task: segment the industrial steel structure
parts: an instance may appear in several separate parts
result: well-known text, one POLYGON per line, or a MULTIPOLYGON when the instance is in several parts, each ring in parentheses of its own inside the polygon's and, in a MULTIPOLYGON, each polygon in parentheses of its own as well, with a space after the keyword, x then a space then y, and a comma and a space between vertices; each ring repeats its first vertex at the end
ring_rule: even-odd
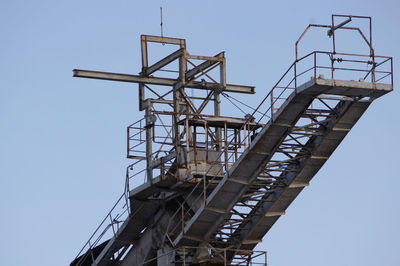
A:
POLYGON ((141 35, 142 71, 136 75, 80 70, 73 71, 75 77, 89 78, 137 83, 139 88, 139 110, 144 112, 145 117, 127 127, 127 157, 133 160, 127 168, 125 188, 123 194, 70 265, 266 265, 266 252, 253 250, 263 237, 318 171, 369 106, 373 100, 393 90, 392 57, 376 56, 372 44, 370 17, 342 15, 332 15, 332 25, 309 25, 296 43, 296 59, 270 91, 252 111, 241 117, 221 115, 221 97, 238 107, 250 106, 236 99, 233 94, 255 94, 254 87, 228 84, 226 80, 226 60, 223 52, 213 56, 197 56, 189 53, 184 39, 141 35), (299 58, 297 46, 308 29, 325 28, 332 39, 332 51, 315 51, 299 58), (369 51, 367 55, 336 52, 336 30, 348 30, 360 35, 369 51), (171 54, 152 64, 149 52, 153 44, 162 44, 166 47, 177 47, 171 54), (365 20, 369 25, 369 32, 366 36, 360 28, 347 26, 351 23, 365 20))

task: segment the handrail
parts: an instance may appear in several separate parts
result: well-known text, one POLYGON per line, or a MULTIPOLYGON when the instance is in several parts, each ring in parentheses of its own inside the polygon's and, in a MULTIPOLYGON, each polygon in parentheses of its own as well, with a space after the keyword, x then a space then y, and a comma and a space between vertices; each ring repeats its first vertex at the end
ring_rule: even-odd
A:
MULTIPOLYGON (((297 78, 302 75, 303 75, 309 71, 314 70, 313 80, 317 79, 317 69, 330 69, 332 74, 331 79, 333 79, 333 72, 336 70, 349 70, 361 72, 365 72, 365 69, 351 69, 334 67, 335 59, 334 61, 334 56, 343 56, 370 57, 365 55, 342 53, 335 53, 324 51, 313 51, 299 59, 294 61, 273 87, 254 110, 251 115, 246 120, 244 124, 240 130, 244 130, 249 127, 251 118, 261 111, 260 109, 267 100, 269 98, 271 98, 270 105, 256 123, 260 123, 269 111, 271 113, 269 122, 272 123, 274 119, 274 107, 283 94, 294 80, 296 85, 295 85, 294 89, 297 93, 297 78), (299 74, 295 73, 293 77, 276 98, 273 96, 275 89, 277 89, 282 81, 288 74, 292 70, 302 61, 314 55, 314 66, 299 74), (317 63, 317 54, 328 54, 332 61, 332 65, 328 67, 320 66, 317 63)), ((171 217, 167 227, 167 234, 175 231, 180 224, 183 228, 185 225, 185 217, 191 211, 196 212, 191 208, 185 210, 185 205, 191 206, 188 201, 187 201, 194 192, 198 190, 198 189, 202 182, 198 182, 191 191, 174 214, 171 217), (179 215, 181 215, 181 223, 179 223, 171 230, 170 226, 179 215)), ((206 205, 208 200, 207 191, 212 182, 210 182, 206 186, 206 176, 212 168, 211 166, 203 176, 203 192, 191 202, 197 202, 202 199, 202 204, 206 205)), ((393 77, 392 57, 382 56, 375 56, 375 59, 378 58, 386 59, 379 64, 379 67, 389 61, 391 62, 390 71, 378 71, 374 70, 374 75, 378 73, 383 73, 387 74, 383 78, 391 75, 391 84, 393 87, 393 82, 392 75, 393 77)), ((221 151, 219 156, 217 158, 211 165, 218 164, 222 156, 226 151, 221 151)), ((243 138, 242 142, 239 144, 244 144, 250 136, 251 132, 248 132, 247 136, 243 138)), ((376 84, 375 77, 371 78, 371 83, 376 84)), ((225 150, 231 145, 233 140, 225 146, 225 150)), ((360 63, 355 60, 347 60, 347 62, 360 63)), ((225 174, 229 176, 229 169, 225 169, 225 174)), ((231 154, 229 158, 224 159, 228 161, 232 158, 233 154, 231 154)), ((376 69, 377 65, 372 65, 371 69, 376 69)), ((217 174, 224 169, 221 167, 217 174)), ((264 127, 268 123, 263 123, 264 127)), ((180 232, 184 232, 182 227, 180 232)), ((192 204, 192 206, 196 206, 196 204, 192 204)))
POLYGON ((85 261, 89 254, 93 256, 92 250, 100 241, 109 229, 112 228, 114 236, 115 236, 119 229, 119 223, 123 221, 117 220, 121 217, 127 212, 130 216, 129 200, 128 202, 126 195, 125 191, 119 198, 94 232, 79 252, 75 259, 76 261, 82 254, 83 256, 79 260, 76 265, 80 265, 84 261, 85 261), (121 201, 123 199, 125 199, 125 203, 123 206, 123 211, 121 214, 117 213, 113 219, 113 212, 121 201), (99 235, 96 237, 97 234, 104 225, 106 225, 99 235), (105 224, 108 219, 110 220, 111 224, 105 224), (115 230, 114 225, 117 224, 117 230, 115 230), (87 249, 84 255, 83 251, 87 249))
MULTIPOLYGON (((243 131, 250 127, 252 117, 256 118, 256 114, 261 114, 256 123, 264 126, 268 123, 272 123, 274 119, 274 110, 280 109, 279 101, 282 100, 282 95, 289 89, 294 90, 297 94, 298 82, 298 78, 308 72, 313 71, 312 78, 315 80, 318 76, 318 71, 327 67, 317 64, 318 55, 325 54, 329 56, 332 61, 332 65, 328 67, 332 74, 331 78, 332 80, 334 71, 349 71, 345 68, 333 67, 337 64, 341 63, 334 60, 334 56, 359 57, 370 57, 367 55, 340 53, 335 53, 323 51, 314 51, 293 62, 281 77, 254 110, 251 115, 244 122, 240 130, 243 131), (313 57, 313 66, 304 71, 297 73, 297 69, 302 62, 307 59, 313 57), (291 71, 295 71, 287 85, 281 85, 284 79, 288 77, 291 71), (266 109, 262 110, 263 104, 270 102, 266 109), (265 117, 270 120, 263 123, 265 117), (294 87, 289 86, 294 82, 294 87), (281 91, 277 92, 278 88, 281 91)), ((124 191, 112 208, 76 256, 75 260, 82 256, 77 265, 82 262, 90 255, 93 257, 92 250, 99 242, 111 227, 115 238, 119 228, 115 230, 114 225, 119 223, 118 219, 127 212, 130 216, 129 195, 129 179, 128 168, 135 165, 136 162, 127 167, 127 174, 124 191), (123 206, 124 212, 113 217, 112 213, 124 197, 125 201, 123 206), (112 223, 106 224, 108 218, 112 223), (106 225, 102 232, 100 230, 106 225), (87 249, 85 255, 83 253, 87 249)), ((212 182, 207 183, 206 176, 213 167, 209 167, 207 171, 203 176, 203 182, 198 182, 184 200, 182 204, 171 217, 167 226, 167 234, 171 234, 171 225, 178 215, 182 215, 182 223, 177 224, 185 227, 185 217, 191 211, 196 211, 191 208, 185 210, 185 205, 192 194, 199 189, 199 186, 203 185, 203 191, 193 202, 197 202, 202 198, 203 204, 207 204, 208 197, 207 190, 210 186, 212 182)), ((392 57, 382 56, 374 56, 375 59, 383 59, 383 61, 372 65, 367 75, 371 74, 371 81, 374 85, 378 81, 386 78, 390 78, 390 83, 393 87, 393 62, 392 57), (390 63, 389 70, 381 71, 376 69, 388 64, 390 63), (386 74, 376 80, 375 74, 386 74)), ((210 165, 215 165, 219 164, 223 154, 229 154, 228 147, 234 142, 232 141, 226 143, 224 150, 221 150, 219 156, 210 165)), ((249 140, 252 132, 248 131, 247 134, 239 144, 244 147, 249 140)), ((225 168, 224 175, 229 175, 228 164, 225 163, 225 168)), ((224 159, 227 163, 232 159, 233 153, 224 159)), ((366 69, 354 69, 354 71, 361 72, 366 72, 366 69)), ((142 121, 143 119, 139 120, 128 127, 128 133, 129 128, 142 121)), ((223 171, 224 167, 220 167, 217 174, 223 171)), ((354 63, 360 63, 359 60, 349 60, 354 63)), ((173 227, 174 231, 178 227, 173 227)), ((213 181, 216 177, 209 180, 213 181)), ((246 149, 245 147, 242 154, 246 149)))
POLYGON ((146 265, 150 263, 163 257, 167 257, 167 261, 169 256, 174 254, 176 252, 180 252, 184 254, 182 258, 175 262, 181 263, 184 265, 188 265, 186 259, 186 252, 197 251, 203 249, 210 250, 215 252, 214 256, 218 257, 224 260, 225 266, 228 261, 227 252, 236 252, 234 253, 241 252, 247 255, 239 255, 239 257, 233 258, 231 265, 245 265, 241 263, 245 263, 247 265, 258 265, 267 266, 267 251, 248 250, 228 248, 200 247, 186 246, 182 246, 184 247, 177 248, 166 253, 157 256, 147 260, 141 263, 140 265, 146 265))

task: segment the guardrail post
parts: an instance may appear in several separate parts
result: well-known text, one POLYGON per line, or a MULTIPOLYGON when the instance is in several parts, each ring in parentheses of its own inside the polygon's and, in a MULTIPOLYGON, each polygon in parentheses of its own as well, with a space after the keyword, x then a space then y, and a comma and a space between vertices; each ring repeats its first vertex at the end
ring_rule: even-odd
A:
POLYGON ((183 265, 186 266, 186 251, 184 246, 183 249, 183 265))
POLYGON ((265 259, 265 266, 267 266, 267 252, 264 253, 265 259))
POLYGON ((274 110, 272 109, 274 109, 273 105, 274 107, 273 92, 274 88, 273 90, 272 88, 270 96, 271 100, 271 122, 273 122, 273 116, 274 110))
POLYGON ((228 146, 227 137, 228 139, 227 132, 227 123, 225 120, 224 125, 224 142, 225 150, 224 148, 225 162, 225 171, 227 174, 228 170, 228 146))
POLYGON ((297 93, 297 68, 296 70, 297 65, 297 61, 296 59, 294 66, 294 75, 295 89, 295 93, 297 93))
POLYGON ((316 52, 314 52, 314 81, 316 79, 317 75, 316 71, 317 73, 317 63, 316 65, 317 60, 316 56, 316 52))
POLYGON ((391 83, 393 89, 393 58, 390 58, 391 66, 391 83))
MULTIPOLYGON (((204 205, 206 205, 207 196, 206 195, 206 174, 204 174, 203 181, 203 197, 204 205)), ((211 166, 213 165, 212 163, 211 166)))
POLYGON ((226 263, 226 248, 224 248, 224 266, 228 265, 226 263))
POLYGON ((333 56, 332 54, 331 61, 331 78, 333 81, 334 77, 334 61, 333 56))

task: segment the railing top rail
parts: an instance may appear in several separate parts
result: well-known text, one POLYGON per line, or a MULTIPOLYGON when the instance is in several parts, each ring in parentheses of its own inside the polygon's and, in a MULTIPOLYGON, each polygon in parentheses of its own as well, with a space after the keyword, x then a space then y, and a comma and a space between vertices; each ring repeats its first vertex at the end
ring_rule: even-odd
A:
MULTIPOLYGON (((94 245, 98 242, 98 238, 94 241, 92 241, 96 235, 100 230, 105 223, 109 218, 114 210, 118 205, 123 198, 125 198, 126 194, 125 190, 124 192, 118 199, 111 209, 107 214, 100 224, 93 233, 75 258, 76 259, 82 255, 83 255, 83 251, 88 247, 88 250, 92 249, 94 245)), ((99 236, 100 238, 104 233, 99 236)), ((129 209, 129 208, 127 205, 126 207, 129 209)))

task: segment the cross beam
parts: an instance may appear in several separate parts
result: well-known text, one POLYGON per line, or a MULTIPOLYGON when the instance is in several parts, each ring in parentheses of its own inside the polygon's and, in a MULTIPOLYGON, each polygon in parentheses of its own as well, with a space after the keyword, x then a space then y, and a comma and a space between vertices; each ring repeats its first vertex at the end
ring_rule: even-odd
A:
MULTIPOLYGON (((197 66, 187 72, 185 76, 187 80, 191 80, 195 78, 194 77, 202 71, 205 71, 206 69, 211 67, 219 63, 219 61, 215 60, 206 60, 206 61, 197 66)), ((224 52, 222 52, 213 57, 215 58, 219 57, 223 58, 224 54, 224 52)))
MULTIPOLYGON (((96 79, 115 81, 127 82, 134 83, 143 83, 156 85, 167 86, 173 86, 180 81, 179 80, 170 78, 148 77, 144 77, 137 75, 106 72, 95 71, 87 70, 73 69, 73 76, 76 77, 96 79)), ((241 85, 227 84, 223 91, 230 92, 251 94, 255 93, 255 86, 247 86, 241 85)), ((195 81, 188 81, 184 86, 188 88, 193 88, 209 90, 215 89, 216 84, 212 83, 195 81)))

